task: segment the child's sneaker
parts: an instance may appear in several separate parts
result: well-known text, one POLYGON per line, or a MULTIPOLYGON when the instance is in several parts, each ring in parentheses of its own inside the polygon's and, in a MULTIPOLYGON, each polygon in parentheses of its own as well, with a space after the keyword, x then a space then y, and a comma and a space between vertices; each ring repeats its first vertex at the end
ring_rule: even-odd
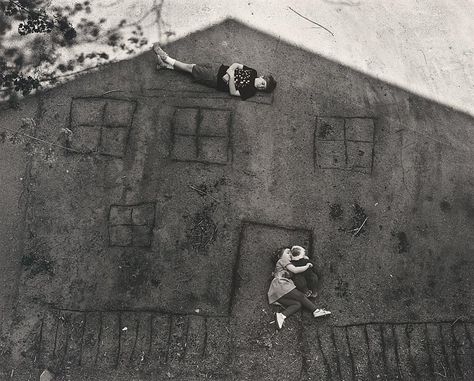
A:
POLYGON ((282 313, 276 313, 276 320, 278 328, 279 329, 281 329, 283 325, 284 321, 286 318, 286 316, 282 313))
POLYGON ((165 62, 158 56, 157 57, 157 62, 156 68, 157 70, 166 69, 173 69, 172 65, 169 64, 165 62))
POLYGON ((313 313, 313 315, 316 319, 316 317, 320 317, 325 316, 331 314, 331 312, 329 311, 323 310, 325 309, 316 309, 313 313))
POLYGON ((153 49, 157 56, 162 60, 166 62, 167 57, 168 59, 168 55, 160 46, 157 42, 153 44, 153 49))

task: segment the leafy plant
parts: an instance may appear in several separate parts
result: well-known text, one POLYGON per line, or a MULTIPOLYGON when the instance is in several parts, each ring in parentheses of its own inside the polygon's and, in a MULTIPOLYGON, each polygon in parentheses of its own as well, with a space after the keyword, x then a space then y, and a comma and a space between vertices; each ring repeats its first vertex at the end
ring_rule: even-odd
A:
MULTIPOLYGON (((77 2, 70 5, 50 7, 48 0, 0 0, 0 99, 9 99, 11 105, 17 104, 17 94, 24 96, 41 87, 54 85, 65 78, 85 69, 98 66, 114 60, 115 56, 131 55, 141 51, 148 44, 143 25, 146 21, 154 17, 153 21, 159 30, 164 26, 161 18, 162 0, 156 0, 143 16, 135 20, 122 19, 114 25, 104 17, 97 16, 98 13, 107 13, 103 9, 95 12, 90 1, 77 2)), ((168 30, 166 36, 173 35, 168 30)))

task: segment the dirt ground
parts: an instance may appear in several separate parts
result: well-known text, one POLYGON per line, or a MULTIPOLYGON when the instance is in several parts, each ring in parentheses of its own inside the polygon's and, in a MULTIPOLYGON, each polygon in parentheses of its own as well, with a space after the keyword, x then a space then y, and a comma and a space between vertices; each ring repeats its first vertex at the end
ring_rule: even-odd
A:
POLYGON ((33 380, 46 366, 63 380, 201 380, 470 379, 474 378, 473 261, 474 219, 472 150, 474 139, 471 117, 388 85, 230 20, 166 47, 173 56, 200 61, 238 61, 274 74, 279 81, 275 94, 260 94, 246 103, 193 83, 190 78, 171 71, 156 72, 152 53, 106 67, 50 91, 26 99, 18 110, 3 109, 0 116, 2 207, 5 217, 0 229, 4 244, 1 250, 2 283, 2 379, 33 380), (282 331, 275 330, 274 311, 265 300, 272 270, 271 253, 277 248, 297 244, 305 246, 316 264, 321 281, 317 305, 332 310, 332 317, 314 320, 307 311, 290 318, 282 331), (270 52, 265 58, 261 53, 263 46, 270 52))

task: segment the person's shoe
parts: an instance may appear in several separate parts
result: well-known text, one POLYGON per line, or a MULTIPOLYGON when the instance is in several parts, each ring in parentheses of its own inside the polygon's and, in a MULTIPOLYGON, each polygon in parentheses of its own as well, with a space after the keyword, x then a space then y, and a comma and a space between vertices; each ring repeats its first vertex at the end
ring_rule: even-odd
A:
POLYGON ((286 316, 284 314, 280 313, 276 313, 276 320, 278 328, 279 329, 281 329, 283 325, 284 321, 286 318, 286 316))
POLYGON ((155 53, 162 61, 166 62, 167 57, 168 59, 168 54, 161 48, 158 42, 157 42, 153 44, 153 49, 155 53))
POLYGON ((158 56, 157 57, 157 62, 158 60, 156 67, 157 70, 166 69, 173 69, 172 65, 169 64, 165 62, 158 56))
POLYGON ((309 297, 310 298, 317 298, 318 294, 316 291, 313 291, 309 297))
POLYGON ((313 315, 315 318, 325 316, 331 314, 331 312, 323 309, 316 309, 313 313, 313 315))

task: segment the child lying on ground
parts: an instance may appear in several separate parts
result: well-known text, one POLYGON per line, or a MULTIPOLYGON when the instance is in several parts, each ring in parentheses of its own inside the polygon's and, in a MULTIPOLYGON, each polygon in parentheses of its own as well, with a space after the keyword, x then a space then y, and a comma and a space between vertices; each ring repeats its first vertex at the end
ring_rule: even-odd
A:
POLYGON ((255 95, 257 91, 272 92, 276 86, 276 82, 272 75, 258 75, 256 70, 238 63, 234 63, 229 66, 218 63, 209 63, 203 64, 185 63, 172 58, 162 49, 158 43, 154 43, 153 49, 157 57, 158 63, 157 68, 162 68, 180 71, 191 74, 195 81, 223 92, 228 92, 230 95, 240 97, 243 101, 255 95))
POLYGON ((317 294, 316 288, 318 283, 318 277, 314 270, 314 266, 311 262, 308 256, 306 256, 306 252, 304 248, 300 246, 293 246, 291 249, 291 264, 297 267, 303 267, 308 265, 308 269, 302 272, 297 273, 293 275, 292 279, 297 289, 304 293, 308 297, 316 298, 317 294))

